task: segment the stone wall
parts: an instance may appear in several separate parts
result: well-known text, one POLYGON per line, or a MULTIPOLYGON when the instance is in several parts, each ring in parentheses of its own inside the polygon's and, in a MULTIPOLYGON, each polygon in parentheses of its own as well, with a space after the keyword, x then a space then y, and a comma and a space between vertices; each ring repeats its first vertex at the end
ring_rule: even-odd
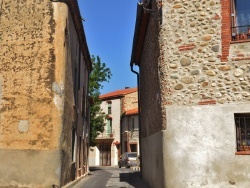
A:
POLYGON ((161 27, 160 37, 161 55, 160 65, 161 85, 164 94, 163 101, 163 105, 184 105, 237 103, 238 102, 246 102, 250 100, 250 95, 249 90, 250 86, 249 67, 250 69, 249 55, 250 43, 237 43, 231 44, 227 61, 221 61, 222 51, 223 47, 221 41, 223 33, 221 29, 221 5, 219 0, 207 1, 180 1, 164 1, 163 10, 168 10, 163 12, 163 23, 161 27))
POLYGON ((122 100, 122 103, 123 109, 120 110, 124 111, 127 111, 133 109, 138 108, 138 94, 137 92, 133 92, 133 93, 126 94, 122 100))
MULTIPOLYGON (((250 158, 247 155, 243 156, 236 154, 236 132, 234 116, 235 113, 249 113, 248 107, 250 100, 250 79, 249 74, 250 66, 249 55, 250 43, 247 41, 223 43, 224 35, 228 35, 223 20, 225 15, 223 11, 223 7, 220 0, 205 1, 163 0, 162 23, 159 38, 160 49, 159 70, 162 98, 162 107, 164 107, 166 112, 166 130, 163 131, 163 150, 164 158, 163 162, 165 179, 163 187, 226 187, 235 185, 237 187, 246 187, 249 183, 246 162, 250 158)), ((231 27, 230 23, 227 27, 231 27)))
MULTIPOLYGON (((229 32, 231 25, 227 23, 230 16, 230 1, 213 0, 209 1, 185 0, 162 0, 162 22, 158 31, 156 15, 150 11, 150 18, 147 27, 140 63, 141 122, 142 130, 142 174, 152 187, 191 188, 198 187, 247 187, 249 183, 249 175, 247 163, 249 156, 236 154, 236 131, 234 113, 249 113, 250 91, 249 77, 250 65, 249 57, 250 45, 249 41, 228 41, 232 38, 229 32), (156 144, 158 151, 154 151, 156 144), (156 104, 160 102, 161 108, 156 104), (156 96, 160 96, 160 101, 156 96)), ((152 9, 158 9, 155 5, 156 1, 152 1, 152 9)))

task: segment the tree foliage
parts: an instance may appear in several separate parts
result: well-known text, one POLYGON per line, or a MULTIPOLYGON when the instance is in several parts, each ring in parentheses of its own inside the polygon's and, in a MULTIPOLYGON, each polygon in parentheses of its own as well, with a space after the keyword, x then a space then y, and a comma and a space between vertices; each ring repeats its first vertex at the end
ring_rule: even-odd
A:
POLYGON ((110 69, 106 67, 106 64, 101 62, 100 56, 96 56, 96 57, 92 55, 92 64, 93 68, 89 78, 89 93, 91 97, 92 97, 94 101, 94 105, 91 107, 90 112, 90 145, 92 146, 96 145, 94 143, 95 138, 98 136, 98 132, 103 132, 105 123, 105 120, 107 116, 102 110, 100 104, 101 106, 101 100, 99 99, 100 93, 100 91, 103 87, 103 82, 108 82, 112 75, 110 69))

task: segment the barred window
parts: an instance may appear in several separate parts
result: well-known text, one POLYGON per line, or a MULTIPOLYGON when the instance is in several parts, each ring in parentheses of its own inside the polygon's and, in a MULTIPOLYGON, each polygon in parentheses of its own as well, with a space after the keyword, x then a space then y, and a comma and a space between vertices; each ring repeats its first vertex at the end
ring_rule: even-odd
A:
POLYGON ((235 114, 235 117, 236 133, 237 150, 238 152, 245 151, 250 151, 250 114, 248 113, 241 113, 243 114, 238 113, 240 114, 235 114))

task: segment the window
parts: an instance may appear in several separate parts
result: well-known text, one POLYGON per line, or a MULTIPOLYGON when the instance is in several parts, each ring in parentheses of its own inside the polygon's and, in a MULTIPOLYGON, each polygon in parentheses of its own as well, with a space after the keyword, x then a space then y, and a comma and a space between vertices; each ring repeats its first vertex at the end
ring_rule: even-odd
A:
POLYGON ((241 114, 235 114, 235 118, 236 132, 237 152, 246 151, 250 151, 250 113, 243 113, 241 114))
POLYGON ((111 114, 111 107, 112 103, 110 102, 108 102, 108 114, 111 114))
POLYGON ((132 119, 132 130, 136 129, 135 128, 135 122, 133 117, 132 119))
MULTIPOLYGON (((130 144, 131 152, 137 152, 137 144, 130 144)), ((136 155, 138 154, 134 154, 132 155, 136 155)))
POLYGON ((232 21, 231 19, 232 25, 232 40, 236 41, 241 40, 250 40, 250 1, 246 0, 231 0, 231 13, 232 21))
POLYGON ((108 119, 107 122, 107 134, 111 134, 112 132, 112 119, 108 119))
POLYGON ((134 131, 134 130, 138 130, 138 118, 136 117, 132 117, 131 120, 131 130, 134 131))

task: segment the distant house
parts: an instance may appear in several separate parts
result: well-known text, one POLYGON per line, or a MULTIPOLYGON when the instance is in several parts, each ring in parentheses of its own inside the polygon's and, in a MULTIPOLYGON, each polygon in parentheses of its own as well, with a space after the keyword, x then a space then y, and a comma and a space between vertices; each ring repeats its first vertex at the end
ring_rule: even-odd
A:
POLYGON ((111 166, 118 165, 118 159, 121 154, 121 136, 120 138, 121 130, 121 117, 123 113, 134 108, 138 107, 137 94, 137 88, 124 88, 126 89, 119 90, 105 94, 101 95, 100 98, 102 100, 101 107, 102 111, 109 115, 107 121, 106 119, 106 124, 103 132, 99 134, 99 135, 95 140, 96 146, 90 148, 89 159, 89 166, 111 166))
POLYGON ((177 188, 206 187, 212 188, 225 187, 249 187, 250 183, 249 179, 250 139, 250 77, 249 73, 250 67, 250 38, 249 30, 250 2, 241 0, 185 1, 171 1, 141 0, 137 9, 137 16, 131 61, 132 71, 135 65, 139 65, 139 83, 138 87, 140 106, 141 140, 141 166, 143 178, 153 187, 177 188))
POLYGON ((139 155, 139 125, 138 108, 136 108, 129 110, 125 111, 121 117, 121 153, 128 152, 137 152, 139 155))
POLYGON ((0 187, 51 187, 55 185, 60 187, 88 173, 88 142, 89 120, 88 79, 89 74, 92 68, 91 62, 78 5, 76 0, 62 1, 68 4, 57 1, 19 1, 5 0, 0 2, 0 110, 0 157, 1 161, 0 176, 0 187))

